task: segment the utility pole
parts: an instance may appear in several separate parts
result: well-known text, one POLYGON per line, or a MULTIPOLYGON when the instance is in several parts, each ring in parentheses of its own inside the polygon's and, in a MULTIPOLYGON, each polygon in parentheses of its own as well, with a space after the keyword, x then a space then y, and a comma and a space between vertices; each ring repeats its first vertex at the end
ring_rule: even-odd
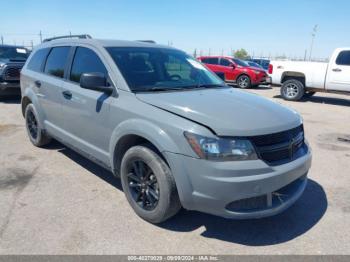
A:
POLYGON ((39 33, 40 41, 42 44, 42 33, 41 29, 39 33))
POLYGON ((4 38, 2 34, 1 36, 1 43, 3 46, 4 42, 4 38))
POLYGON ((314 41, 315 36, 316 36, 318 25, 316 24, 313 29, 312 33, 311 34, 312 38, 311 39, 311 43, 309 57, 309 61, 311 61, 312 55, 312 53, 314 41))
POLYGON ((307 49, 305 49, 304 58, 303 60, 306 61, 307 53, 307 49))

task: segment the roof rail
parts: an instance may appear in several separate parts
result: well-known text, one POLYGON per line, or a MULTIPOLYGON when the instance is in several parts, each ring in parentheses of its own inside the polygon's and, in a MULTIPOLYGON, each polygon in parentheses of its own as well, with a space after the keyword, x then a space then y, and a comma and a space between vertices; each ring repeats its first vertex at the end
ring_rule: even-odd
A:
POLYGON ((153 40, 137 40, 135 41, 142 42, 155 44, 157 43, 153 40))
POLYGON ((58 39, 68 38, 72 38, 87 39, 91 39, 92 37, 88 34, 83 34, 81 35, 67 35, 55 37, 44 39, 43 42, 47 42, 58 39))

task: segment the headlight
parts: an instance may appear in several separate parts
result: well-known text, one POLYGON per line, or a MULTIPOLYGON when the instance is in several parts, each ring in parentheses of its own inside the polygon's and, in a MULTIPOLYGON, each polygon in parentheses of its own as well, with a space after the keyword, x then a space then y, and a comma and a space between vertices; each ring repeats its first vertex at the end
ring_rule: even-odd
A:
POLYGON ((250 160, 254 160, 258 159, 255 151, 253 146, 250 141, 246 139, 237 138, 212 138, 206 137, 188 132, 183 132, 186 138, 192 148, 199 157, 203 159, 218 161, 235 161, 250 160))
POLYGON ((7 64, 4 63, 0 63, 0 69, 1 69, 7 64))

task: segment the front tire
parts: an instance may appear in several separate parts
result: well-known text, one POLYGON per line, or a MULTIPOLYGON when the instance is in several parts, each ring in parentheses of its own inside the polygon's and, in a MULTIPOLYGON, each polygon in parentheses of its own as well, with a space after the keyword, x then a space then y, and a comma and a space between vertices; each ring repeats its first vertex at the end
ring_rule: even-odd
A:
POLYGON ((134 146, 127 151, 122 159, 121 168, 121 181, 124 192, 129 203, 138 216, 151 223, 160 223, 175 215, 180 210, 181 206, 176 187, 175 182, 170 169, 163 159, 156 152, 151 146, 134 146))
POLYGON ((51 142, 51 138, 46 134, 45 133, 38 120, 38 115, 33 104, 28 104, 25 110, 25 120, 27 133, 29 138, 33 145, 38 146, 36 147, 41 147, 51 142))
POLYGON ((250 88, 251 86, 251 80, 249 76, 246 75, 242 75, 237 78, 237 83, 238 87, 243 89, 250 88))
POLYGON ((300 100, 303 96, 305 92, 304 84, 300 81, 296 79, 291 79, 286 81, 282 84, 280 92, 281 92, 281 96, 286 100, 291 101, 296 101, 300 100))

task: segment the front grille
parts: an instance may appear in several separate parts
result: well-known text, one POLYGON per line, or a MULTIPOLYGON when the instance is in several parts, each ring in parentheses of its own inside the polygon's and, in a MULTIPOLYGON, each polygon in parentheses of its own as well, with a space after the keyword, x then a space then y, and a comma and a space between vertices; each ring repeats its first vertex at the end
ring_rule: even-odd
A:
POLYGON ((303 125, 298 126, 298 127, 285 131, 272 134, 250 137, 250 139, 255 146, 258 154, 261 159, 273 165, 276 164, 282 164, 282 162, 288 162, 293 160, 303 155, 307 152, 307 148, 304 142, 304 136, 303 125))
POLYGON ((303 185, 305 186, 306 179, 306 175, 305 175, 295 180, 283 187, 272 192, 268 193, 264 195, 253 197, 237 200, 230 203, 226 206, 226 209, 233 212, 245 212, 245 213, 275 208, 276 207, 288 201, 300 190, 303 185))
POLYGON ((19 80, 20 78, 20 72, 22 68, 22 66, 7 66, 3 74, 3 79, 6 80, 19 80))

